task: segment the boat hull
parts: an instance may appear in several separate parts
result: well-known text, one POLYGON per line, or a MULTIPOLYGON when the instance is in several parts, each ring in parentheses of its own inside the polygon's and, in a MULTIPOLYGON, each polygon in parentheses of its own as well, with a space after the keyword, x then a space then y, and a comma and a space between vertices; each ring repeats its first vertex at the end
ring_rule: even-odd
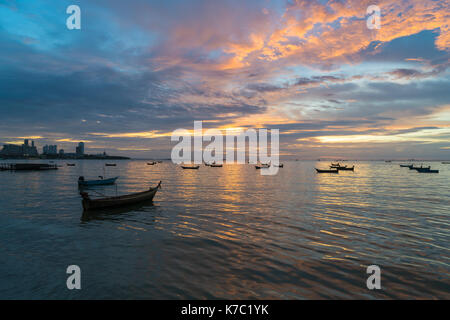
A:
POLYGON ((154 197, 157 191, 160 187, 161 181, 157 187, 151 189, 147 191, 132 194, 121 196, 111 197, 99 199, 90 199, 87 193, 83 192, 81 194, 83 198, 82 202, 83 208, 86 211, 98 209, 118 207, 153 200, 154 197))
POLYGON ((339 173, 339 170, 333 170, 323 169, 319 169, 315 168, 315 169, 317 172, 318 173, 339 173))
POLYGON ((113 177, 115 178, 96 180, 92 180, 80 181, 78 182, 79 186, 94 186, 105 185, 109 185, 114 184, 118 177, 113 177))

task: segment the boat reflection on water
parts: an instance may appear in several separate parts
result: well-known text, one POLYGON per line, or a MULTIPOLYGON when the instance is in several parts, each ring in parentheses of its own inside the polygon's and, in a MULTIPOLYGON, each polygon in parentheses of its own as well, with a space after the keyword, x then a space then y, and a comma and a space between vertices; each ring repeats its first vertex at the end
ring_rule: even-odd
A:
POLYGON ((134 204, 124 205, 119 207, 113 208, 105 208, 87 211, 83 210, 80 221, 87 222, 95 220, 119 220, 124 219, 134 212, 143 212, 148 211, 150 214, 156 207, 154 205, 153 200, 149 200, 134 204))

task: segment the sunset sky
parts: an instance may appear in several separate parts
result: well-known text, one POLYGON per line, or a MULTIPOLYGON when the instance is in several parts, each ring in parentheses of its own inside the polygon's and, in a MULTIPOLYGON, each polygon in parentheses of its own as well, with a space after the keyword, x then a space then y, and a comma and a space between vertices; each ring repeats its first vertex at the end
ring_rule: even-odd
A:
POLYGON ((207 0, 203 1, 95 0, 84 1, 46 0, 22 1, 2 0, 0 6, 0 143, 22 143, 23 138, 34 139, 39 148, 46 144, 55 144, 69 152, 74 152, 77 141, 85 141, 87 153, 105 152, 136 157, 169 157, 173 144, 170 140, 171 131, 181 128, 193 130, 193 120, 204 120, 204 128, 275 128, 280 130, 280 157, 306 159, 322 157, 360 159, 399 159, 403 158, 450 159, 450 33, 450 9, 448 0, 332 1, 207 0), (66 9, 71 3, 81 7, 81 30, 68 30, 66 9), (379 30, 366 28, 367 7, 374 4, 381 8, 381 26, 379 30))

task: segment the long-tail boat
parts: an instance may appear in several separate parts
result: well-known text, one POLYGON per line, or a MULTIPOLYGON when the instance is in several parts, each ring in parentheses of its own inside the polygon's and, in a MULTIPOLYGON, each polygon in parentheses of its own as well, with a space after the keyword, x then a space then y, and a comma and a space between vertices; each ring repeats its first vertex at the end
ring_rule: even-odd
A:
POLYGON ((335 167, 339 172, 339 170, 348 171, 354 171, 354 166, 350 167, 345 166, 341 166, 339 167, 335 167))
POLYGON ((80 176, 78 180, 78 185, 81 186, 92 186, 105 185, 109 185, 114 184, 118 177, 108 178, 109 179, 104 179, 103 176, 99 176, 100 179, 96 180, 85 180, 83 176, 80 176))
POLYGON ((120 207, 121 206, 133 204, 145 201, 149 201, 153 199, 158 189, 161 188, 161 180, 157 186, 146 191, 126 195, 110 197, 95 199, 90 199, 88 192, 79 192, 82 197, 82 204, 85 211, 104 208, 120 207))
POLYGON ((416 168, 417 172, 424 173, 439 173, 439 170, 433 170, 429 167, 427 168, 416 168))
POLYGON ((184 169, 199 169, 199 165, 193 166, 191 166, 181 165, 181 168, 184 169))
POLYGON ((220 164, 213 163, 208 166, 212 167, 224 167, 222 166, 224 165, 220 164))
POLYGON ((419 169, 422 170, 427 170, 431 169, 431 166, 425 167, 424 168, 422 164, 420 167, 413 167, 415 166, 410 167, 410 169, 419 170, 419 169))
POLYGON ((339 170, 335 169, 319 169, 315 168, 315 169, 317 172, 318 173, 339 173, 339 170))

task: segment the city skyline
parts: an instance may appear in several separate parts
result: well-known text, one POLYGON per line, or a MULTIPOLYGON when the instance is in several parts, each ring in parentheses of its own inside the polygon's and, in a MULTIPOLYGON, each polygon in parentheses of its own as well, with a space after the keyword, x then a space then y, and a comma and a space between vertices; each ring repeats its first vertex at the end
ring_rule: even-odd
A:
POLYGON ((370 159, 450 159, 450 96, 448 8, 445 1, 355 1, 194 1, 187 3, 179 1, 160 2, 135 0, 128 6, 119 1, 77 1, 82 15, 81 30, 68 30, 66 9, 72 1, 50 2, 39 0, 28 4, 9 1, 0 4, 0 39, 3 49, 0 54, 0 105, 4 120, 0 129, 0 145, 16 143, 27 137, 43 145, 56 145, 70 151, 74 143, 85 142, 90 153, 104 152, 140 158, 168 158, 174 143, 169 142, 172 131, 181 128, 191 130, 195 120, 203 120, 206 129, 247 128, 280 129, 280 158, 307 159, 327 158, 370 159), (367 29, 367 6, 377 4, 381 9, 381 29, 367 29))

